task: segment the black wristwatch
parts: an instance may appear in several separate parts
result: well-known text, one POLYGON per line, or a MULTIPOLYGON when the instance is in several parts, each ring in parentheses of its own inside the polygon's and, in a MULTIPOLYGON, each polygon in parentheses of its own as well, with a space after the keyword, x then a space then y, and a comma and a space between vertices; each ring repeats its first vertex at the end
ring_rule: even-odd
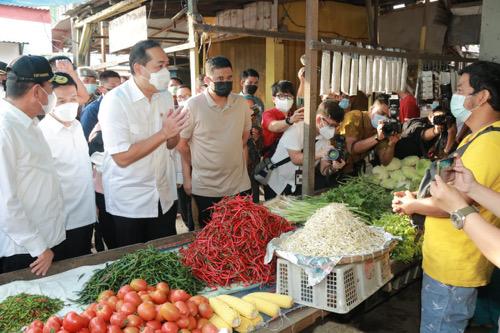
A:
POLYGON ((285 123, 290 126, 293 125, 293 124, 290 119, 290 117, 286 117, 285 119, 285 123))

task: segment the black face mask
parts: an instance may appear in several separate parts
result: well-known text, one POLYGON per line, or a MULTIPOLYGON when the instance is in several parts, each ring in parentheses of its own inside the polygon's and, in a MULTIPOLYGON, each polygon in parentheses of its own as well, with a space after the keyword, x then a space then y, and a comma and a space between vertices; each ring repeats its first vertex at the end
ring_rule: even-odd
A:
POLYGON ((244 87, 245 93, 252 95, 254 95, 258 88, 257 85, 245 85, 244 87))
POLYGON ((226 97, 231 93, 232 89, 233 82, 231 81, 217 81, 219 82, 214 82, 214 91, 216 95, 222 97, 226 97))

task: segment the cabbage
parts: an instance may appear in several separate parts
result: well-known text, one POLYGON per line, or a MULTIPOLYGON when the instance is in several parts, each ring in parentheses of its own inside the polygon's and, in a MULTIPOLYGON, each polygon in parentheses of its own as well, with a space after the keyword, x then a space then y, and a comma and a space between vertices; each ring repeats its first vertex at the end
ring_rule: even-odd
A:
POLYGON ((416 170, 419 175, 422 176, 424 175, 426 170, 427 170, 431 163, 431 160, 421 159, 416 163, 416 170))
POLYGON ((396 170, 390 173, 390 178, 398 182, 400 181, 404 181, 405 179, 405 177, 402 171, 400 170, 396 170))
POLYGON ((375 166, 372 170, 373 175, 380 179, 385 179, 389 177, 387 170, 382 166, 375 166))
POLYGON ((405 166, 415 166, 419 160, 419 157, 417 156, 406 156, 402 161, 402 165, 405 166))
POLYGON ((420 179, 420 175, 419 175, 414 167, 404 166, 403 166, 401 170, 403 174, 406 178, 411 179, 414 177, 419 177, 420 179))
POLYGON ((387 189, 391 190, 395 188, 397 184, 397 181, 389 178, 384 180, 380 183, 380 187, 381 186, 387 189))
POLYGON ((392 171, 397 170, 401 168, 401 160, 400 160, 397 158, 393 158, 391 162, 385 167, 387 171, 392 171))

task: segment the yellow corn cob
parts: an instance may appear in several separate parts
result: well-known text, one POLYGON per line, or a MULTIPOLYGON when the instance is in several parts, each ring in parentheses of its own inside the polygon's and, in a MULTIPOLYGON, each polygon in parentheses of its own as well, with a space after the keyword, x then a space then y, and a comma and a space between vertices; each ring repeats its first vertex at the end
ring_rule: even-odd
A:
POLYGON ((279 307, 284 308, 290 308, 292 307, 294 302, 292 297, 291 297, 287 295, 283 295, 274 293, 264 292, 257 292, 249 294, 249 296, 254 297, 260 298, 271 302, 277 304, 279 307))
POLYGON ((224 302, 218 298, 214 297, 215 298, 209 298, 209 303, 213 310, 221 319, 227 323, 232 327, 236 327, 240 325, 240 318, 239 314, 224 302))
POLYGON ((273 318, 275 318, 279 316, 280 312, 280 307, 276 304, 265 299, 249 295, 247 295, 242 298, 243 300, 253 304, 257 309, 258 311, 263 313, 273 318))
POLYGON ((252 332, 255 328, 251 320, 247 318, 242 316, 241 318, 241 322, 239 326, 235 328, 235 331, 238 332, 243 333, 252 332))
POLYGON ((228 295, 221 295, 216 298, 224 302, 243 316, 250 319, 254 319, 258 314, 258 312, 255 306, 251 303, 249 303, 237 297, 232 296, 228 295))
POLYGON ((226 328, 228 332, 228 333, 232 333, 232 327, 220 317, 216 314, 215 314, 208 320, 213 324, 219 329, 226 328))

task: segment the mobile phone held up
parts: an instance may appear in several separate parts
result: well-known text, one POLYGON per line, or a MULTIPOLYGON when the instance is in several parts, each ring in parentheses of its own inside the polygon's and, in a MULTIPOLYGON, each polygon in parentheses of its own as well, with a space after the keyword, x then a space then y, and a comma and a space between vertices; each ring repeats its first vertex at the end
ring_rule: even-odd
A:
POLYGON ((450 157, 452 158, 448 158, 437 161, 437 174, 442 178, 445 183, 448 183, 453 181, 455 177, 455 174, 453 170, 455 159, 454 157, 450 157))

